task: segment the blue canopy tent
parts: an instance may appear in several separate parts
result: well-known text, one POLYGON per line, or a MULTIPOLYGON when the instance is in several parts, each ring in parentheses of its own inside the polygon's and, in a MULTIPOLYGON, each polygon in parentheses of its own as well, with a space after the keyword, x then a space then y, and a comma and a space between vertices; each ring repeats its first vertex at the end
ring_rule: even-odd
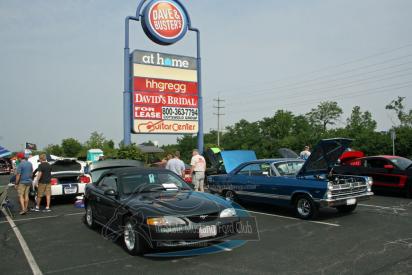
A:
POLYGON ((4 157, 12 155, 11 154, 11 152, 4 148, 5 147, 0 146, 0 157, 4 157))

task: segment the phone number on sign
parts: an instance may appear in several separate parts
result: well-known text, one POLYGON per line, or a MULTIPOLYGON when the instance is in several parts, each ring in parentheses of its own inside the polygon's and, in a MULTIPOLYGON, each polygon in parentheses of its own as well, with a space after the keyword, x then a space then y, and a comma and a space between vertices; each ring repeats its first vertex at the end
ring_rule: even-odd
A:
POLYGON ((162 118, 165 120, 197 120, 198 118, 198 109, 196 108, 187 108, 167 107, 162 107, 162 118))

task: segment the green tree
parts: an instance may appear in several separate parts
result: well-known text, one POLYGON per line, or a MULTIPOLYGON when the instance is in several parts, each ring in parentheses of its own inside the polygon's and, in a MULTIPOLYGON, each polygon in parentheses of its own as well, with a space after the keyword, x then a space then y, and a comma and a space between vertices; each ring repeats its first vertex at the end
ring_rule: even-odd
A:
POLYGON ((236 149, 247 150, 253 150, 260 156, 264 150, 261 145, 262 138, 260 128, 258 122, 249 122, 243 119, 237 123, 233 126, 226 127, 226 132, 222 137, 222 144, 225 149, 230 150, 236 149))
POLYGON ((99 133, 95 131, 93 132, 92 132, 90 137, 85 143, 85 147, 88 149, 104 149, 104 145, 106 141, 106 139, 103 135, 102 133, 99 133))
POLYGON ((63 155, 63 150, 61 146, 60 145, 50 144, 44 148, 44 151, 48 154, 52 155, 61 156, 63 155))
POLYGON ((77 157, 83 148, 80 142, 73 138, 66 138, 68 139, 63 139, 62 142, 61 146, 64 154, 67 157, 77 157))
POLYGON ((393 100, 387 105, 386 105, 385 109, 389 110, 393 110, 396 114, 400 122, 401 126, 407 126, 411 127, 412 125, 412 109, 408 110, 410 111, 405 110, 405 107, 403 103, 405 97, 402 97, 398 96, 397 100, 393 100))
POLYGON ((312 108, 312 110, 308 113, 306 115, 311 123, 315 126, 320 127, 320 129, 324 132, 326 132, 328 124, 329 125, 335 125, 335 123, 343 113, 342 109, 338 106, 337 102, 331 101, 324 101, 326 102, 322 102, 316 107, 318 108, 312 108))
POLYGON ((141 151, 136 145, 137 144, 133 143, 130 145, 126 146, 122 144, 121 143, 120 147, 117 152, 117 157, 121 159, 128 159, 145 161, 145 155, 141 151))
POLYGON ((375 120, 373 120, 371 113, 368 111, 362 112, 359 106, 355 106, 352 110, 351 116, 347 119, 347 123, 346 128, 351 135, 356 135, 356 133, 365 132, 371 132, 375 131, 377 124, 375 120))

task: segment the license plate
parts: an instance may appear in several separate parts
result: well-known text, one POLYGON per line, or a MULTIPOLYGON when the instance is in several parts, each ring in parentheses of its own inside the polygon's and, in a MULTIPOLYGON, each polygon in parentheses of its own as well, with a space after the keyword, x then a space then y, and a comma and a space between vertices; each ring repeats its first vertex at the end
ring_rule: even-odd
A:
POLYGON ((216 225, 211 225, 207 226, 203 226, 199 228, 199 238, 204 238, 214 236, 218 235, 217 234, 217 229, 216 225))
POLYGON ((354 198, 350 199, 347 199, 346 204, 348 205, 352 205, 356 204, 356 199, 354 198))
POLYGON ((67 194, 73 194, 77 193, 77 187, 65 187, 64 189, 64 193, 67 194))

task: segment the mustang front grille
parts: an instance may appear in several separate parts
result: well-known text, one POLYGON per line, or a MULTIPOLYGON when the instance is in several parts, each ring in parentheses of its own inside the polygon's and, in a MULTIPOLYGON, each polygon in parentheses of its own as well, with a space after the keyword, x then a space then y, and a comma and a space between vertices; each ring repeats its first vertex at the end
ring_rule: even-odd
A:
POLYGON ((209 222, 217 219, 219 215, 219 212, 216 212, 212 213, 204 214, 200 215, 188 216, 187 218, 192 222, 196 223, 200 223, 209 222))

